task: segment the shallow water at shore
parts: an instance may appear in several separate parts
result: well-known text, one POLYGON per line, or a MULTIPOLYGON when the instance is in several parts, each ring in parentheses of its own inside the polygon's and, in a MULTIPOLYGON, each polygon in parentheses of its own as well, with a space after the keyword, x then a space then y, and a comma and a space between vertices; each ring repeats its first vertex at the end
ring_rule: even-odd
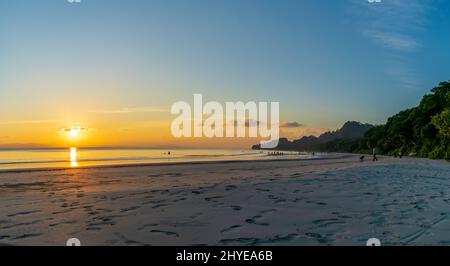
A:
POLYGON ((195 162, 224 161, 256 160, 279 159, 309 159, 321 156, 306 153, 288 152, 284 152, 282 156, 270 156, 271 152, 251 150, 215 149, 175 149, 171 150, 165 149, 82 149, 73 147, 65 149, 46 149, 0 150, 0 171, 36 169, 71 168, 99 166, 130 165, 143 164, 165 164, 195 162))

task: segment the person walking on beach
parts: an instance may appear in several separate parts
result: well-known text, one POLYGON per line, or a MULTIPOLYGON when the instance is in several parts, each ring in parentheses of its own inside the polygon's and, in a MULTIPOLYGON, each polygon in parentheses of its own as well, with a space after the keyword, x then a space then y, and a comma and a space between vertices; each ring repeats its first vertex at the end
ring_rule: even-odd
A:
POLYGON ((372 151, 373 157, 373 161, 378 161, 377 154, 377 149, 375 146, 372 151))

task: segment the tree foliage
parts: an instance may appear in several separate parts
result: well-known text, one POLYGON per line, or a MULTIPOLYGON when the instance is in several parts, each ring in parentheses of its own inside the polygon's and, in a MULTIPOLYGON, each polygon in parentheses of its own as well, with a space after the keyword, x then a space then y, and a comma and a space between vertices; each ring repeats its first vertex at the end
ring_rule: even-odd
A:
POLYGON ((377 147, 381 153, 392 155, 396 154, 411 155, 433 158, 441 158, 450 159, 450 82, 442 82, 438 86, 431 90, 431 94, 425 95, 418 106, 413 108, 402 111, 390 118, 385 125, 377 126, 368 131, 360 142, 355 151, 364 152, 370 151, 373 147, 377 147))

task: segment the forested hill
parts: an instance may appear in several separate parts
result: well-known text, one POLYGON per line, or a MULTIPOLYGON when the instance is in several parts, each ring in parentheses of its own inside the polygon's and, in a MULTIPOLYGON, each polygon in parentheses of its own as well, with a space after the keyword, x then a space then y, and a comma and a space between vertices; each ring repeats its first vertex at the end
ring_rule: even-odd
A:
MULTIPOLYGON (((318 137, 312 136, 306 136, 290 142, 287 138, 280 138, 277 150, 319 151, 337 151, 350 152, 358 147, 359 141, 367 131, 374 127, 373 125, 360 123, 353 121, 348 121, 341 128, 335 131, 330 131, 323 134, 318 137)), ((255 145, 252 149, 260 149, 260 145, 255 145)))
POLYGON ((450 82, 443 82, 431 90, 431 94, 425 95, 418 106, 413 108, 402 111, 387 120, 387 124, 374 127, 368 131, 360 142, 357 152, 367 152, 373 147, 377 147, 381 153, 392 155, 401 153, 407 155, 416 155, 421 157, 450 159, 450 82))

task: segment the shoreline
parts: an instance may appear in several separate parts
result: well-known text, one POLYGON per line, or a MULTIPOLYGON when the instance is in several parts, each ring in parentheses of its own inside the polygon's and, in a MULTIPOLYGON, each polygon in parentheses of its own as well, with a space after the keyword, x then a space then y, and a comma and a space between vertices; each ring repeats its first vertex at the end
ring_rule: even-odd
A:
POLYGON ((15 169, 0 169, 0 175, 4 173, 16 173, 39 172, 46 172, 59 171, 72 170, 81 169, 79 170, 88 169, 122 168, 133 167, 167 166, 174 165, 192 165, 213 164, 217 164, 259 162, 274 162, 281 161, 279 162, 288 161, 308 161, 321 160, 342 159, 354 156, 358 156, 353 154, 335 153, 330 153, 326 155, 336 155, 336 157, 328 157, 328 156, 317 158, 306 158, 302 159, 298 158, 292 159, 279 157, 278 159, 251 159, 229 160, 215 160, 193 161, 170 162, 138 163, 120 164, 98 165, 90 165, 73 167, 69 166, 63 167, 49 167, 37 168, 15 169))

